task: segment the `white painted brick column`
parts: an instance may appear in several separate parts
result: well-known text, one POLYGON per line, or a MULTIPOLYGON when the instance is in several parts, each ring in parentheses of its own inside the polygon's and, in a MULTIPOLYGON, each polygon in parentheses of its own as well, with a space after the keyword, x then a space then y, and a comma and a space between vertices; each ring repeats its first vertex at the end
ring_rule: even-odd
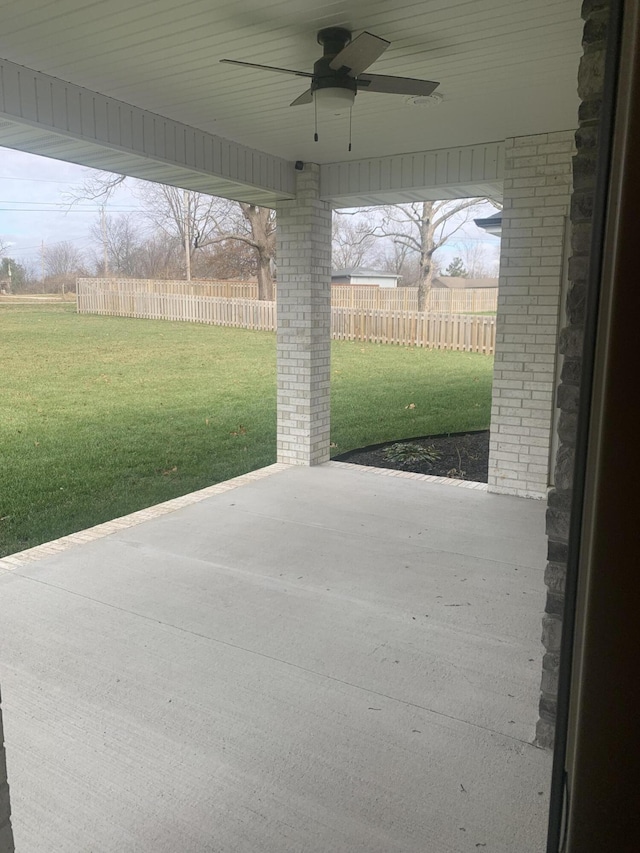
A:
POLYGON ((550 482, 550 455, 555 383, 555 367, 564 254, 564 239, 572 185, 572 158, 574 151, 574 130, 507 139, 505 143, 504 200, 492 407, 488 491, 531 497, 545 497, 550 482))
POLYGON ((303 171, 297 172, 296 199, 279 202, 277 209, 277 440, 278 462, 307 465, 319 464, 329 460, 330 405, 331 237, 331 206, 319 198, 319 166, 305 163, 303 171))

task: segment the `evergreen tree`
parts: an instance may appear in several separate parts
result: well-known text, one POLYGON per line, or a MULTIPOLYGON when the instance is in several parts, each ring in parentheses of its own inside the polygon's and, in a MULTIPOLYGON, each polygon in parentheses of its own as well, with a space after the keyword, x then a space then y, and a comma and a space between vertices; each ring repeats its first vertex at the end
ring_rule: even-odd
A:
POLYGON ((468 278, 468 273, 460 257, 454 257, 453 259, 446 269, 444 275, 446 276, 468 278))
POLYGON ((23 289, 28 277, 27 272, 24 266, 13 259, 8 257, 2 257, 0 260, 0 287, 8 290, 19 291, 23 289))

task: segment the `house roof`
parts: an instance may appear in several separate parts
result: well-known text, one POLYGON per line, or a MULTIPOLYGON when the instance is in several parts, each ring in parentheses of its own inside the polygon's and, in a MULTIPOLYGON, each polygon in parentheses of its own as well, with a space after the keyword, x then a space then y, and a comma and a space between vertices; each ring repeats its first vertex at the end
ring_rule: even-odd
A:
POLYGON ((474 221, 477 227, 482 229, 493 235, 500 235, 502 230, 502 211, 497 211, 497 212, 488 217, 475 219, 474 221))
POLYGON ((457 290, 466 289, 489 289, 498 287, 498 278, 469 278, 449 276, 439 276, 433 278, 432 286, 437 287, 444 287, 457 290))
POLYGON ((342 277, 355 276, 359 277, 368 276, 374 276, 377 278, 390 278, 397 279, 402 277, 398 274, 391 273, 384 271, 379 271, 369 268, 347 268, 343 269, 332 271, 332 277, 342 277))

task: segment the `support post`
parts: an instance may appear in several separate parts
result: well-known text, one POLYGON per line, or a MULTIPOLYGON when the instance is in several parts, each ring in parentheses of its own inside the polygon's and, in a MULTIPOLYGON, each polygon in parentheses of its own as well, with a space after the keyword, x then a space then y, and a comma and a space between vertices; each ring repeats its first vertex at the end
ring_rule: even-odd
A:
POLYGON ((565 221, 569 211, 575 131, 567 130, 505 140, 504 197, 492 407, 488 491, 544 499, 550 484, 550 460, 560 299, 564 266, 565 221))
POLYGON ((321 200, 319 194, 320 168, 315 164, 305 164, 303 170, 296 173, 296 199, 279 202, 277 209, 277 257, 278 261, 277 304, 277 443, 279 462, 304 465, 320 464, 329 460, 330 407, 331 263, 331 205, 321 200))

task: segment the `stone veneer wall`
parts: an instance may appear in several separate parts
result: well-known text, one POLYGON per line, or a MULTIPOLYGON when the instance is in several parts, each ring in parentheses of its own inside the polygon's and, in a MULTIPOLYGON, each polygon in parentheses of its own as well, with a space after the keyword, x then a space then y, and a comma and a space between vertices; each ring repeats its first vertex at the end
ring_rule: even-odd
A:
POLYGON ((539 746, 550 747, 554 744, 560 646, 563 612, 570 513, 572 502, 577 413, 581 378, 583 337, 598 145, 598 136, 602 98, 609 0, 585 0, 581 11, 585 23, 583 41, 584 54, 579 67, 578 92, 582 103, 579 109, 579 127, 575 135, 577 153, 573 161, 573 195, 571 201, 571 256, 569 264, 569 288, 566 301, 567 325, 560 333, 560 351, 564 356, 561 381, 557 391, 557 404, 560 410, 558 429, 559 442, 555 466, 555 487, 549 492, 547 516, 548 560, 545 578, 548 590, 543 627, 544 658, 536 742, 539 746))
POLYGON ((0 711, 0 853, 13 853, 14 850, 13 837, 10 820, 10 811, 9 788, 7 782, 7 774, 2 723, 2 717, 0 711))
POLYGON ((319 464, 329 460, 330 409, 331 239, 331 206, 319 198, 319 166, 306 163, 303 170, 297 173, 296 199, 279 203, 277 210, 278 297, 277 302, 277 434, 278 462, 293 464, 319 464))
POLYGON ((564 245, 571 190, 571 163, 574 130, 507 139, 505 143, 505 160, 500 271, 492 405, 489 474, 489 491, 529 497, 545 497, 549 486, 550 452, 559 310, 563 270, 564 245))

